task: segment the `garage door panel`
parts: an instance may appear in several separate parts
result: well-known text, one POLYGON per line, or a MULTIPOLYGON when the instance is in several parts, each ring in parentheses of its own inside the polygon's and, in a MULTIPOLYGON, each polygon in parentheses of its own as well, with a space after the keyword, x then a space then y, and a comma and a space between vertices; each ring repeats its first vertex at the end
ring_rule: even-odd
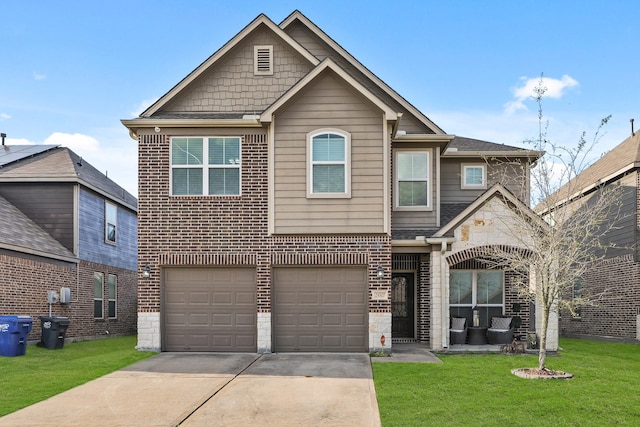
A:
POLYGON ((195 268, 178 267, 163 269, 163 351, 244 351, 253 352, 257 351, 257 319, 255 269, 242 267, 206 268, 195 268))
POLYGON ((278 267, 273 269, 273 339, 274 351, 368 351, 368 281, 367 269, 363 267, 278 267))

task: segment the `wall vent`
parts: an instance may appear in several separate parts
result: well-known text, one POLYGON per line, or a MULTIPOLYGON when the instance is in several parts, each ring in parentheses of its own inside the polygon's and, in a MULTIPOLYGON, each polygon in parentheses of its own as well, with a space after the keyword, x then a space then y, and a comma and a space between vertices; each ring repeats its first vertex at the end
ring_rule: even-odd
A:
POLYGON ((273 46, 261 45, 263 46, 254 46, 254 75, 273 75, 273 46))

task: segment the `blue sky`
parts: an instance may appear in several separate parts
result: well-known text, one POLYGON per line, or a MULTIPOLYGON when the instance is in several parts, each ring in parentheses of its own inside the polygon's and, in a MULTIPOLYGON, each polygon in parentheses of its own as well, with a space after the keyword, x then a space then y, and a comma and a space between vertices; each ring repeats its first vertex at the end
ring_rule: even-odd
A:
POLYGON ((448 133, 524 147, 524 141, 537 135, 537 107, 526 90, 544 74, 548 91, 543 106, 551 140, 562 145, 575 144, 583 131, 592 136, 602 117, 613 115, 593 156, 597 157, 630 136, 630 118, 637 118, 636 128, 640 128, 640 60, 638 55, 640 2, 620 0, 598 1, 524 1, 421 0, 393 2, 344 0, 302 1, 270 0, 237 2, 212 0, 152 1, 133 0, 87 1, 6 1, 0 1, 0 131, 7 134, 7 143, 61 144, 69 147, 135 195, 137 191, 136 146, 119 120, 134 117, 166 92, 262 12, 278 24, 296 8, 448 133))

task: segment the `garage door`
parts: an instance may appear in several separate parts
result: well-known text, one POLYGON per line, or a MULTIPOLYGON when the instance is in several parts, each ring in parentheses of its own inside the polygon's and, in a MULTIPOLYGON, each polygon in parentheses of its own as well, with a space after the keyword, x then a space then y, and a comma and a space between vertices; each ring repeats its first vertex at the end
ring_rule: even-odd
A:
POLYGON ((367 270, 363 267, 350 268, 340 267, 305 268, 291 268, 281 267, 273 269, 273 340, 274 350, 280 352, 364 352, 368 351, 368 293, 367 270))
POLYGON ((163 298, 163 334, 162 350, 167 351, 217 351, 257 352, 256 323, 256 274, 254 268, 166 268, 162 270, 164 275, 163 298))

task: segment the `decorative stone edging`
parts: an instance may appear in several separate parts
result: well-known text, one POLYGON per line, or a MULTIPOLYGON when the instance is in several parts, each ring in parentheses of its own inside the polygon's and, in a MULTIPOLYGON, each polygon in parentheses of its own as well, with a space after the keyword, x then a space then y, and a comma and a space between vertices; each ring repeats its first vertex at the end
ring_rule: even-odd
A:
POLYGON ((520 368, 518 369, 513 369, 511 372, 515 375, 522 378, 529 379, 568 379, 573 378, 573 374, 562 371, 558 371, 546 369, 530 368, 520 368))

